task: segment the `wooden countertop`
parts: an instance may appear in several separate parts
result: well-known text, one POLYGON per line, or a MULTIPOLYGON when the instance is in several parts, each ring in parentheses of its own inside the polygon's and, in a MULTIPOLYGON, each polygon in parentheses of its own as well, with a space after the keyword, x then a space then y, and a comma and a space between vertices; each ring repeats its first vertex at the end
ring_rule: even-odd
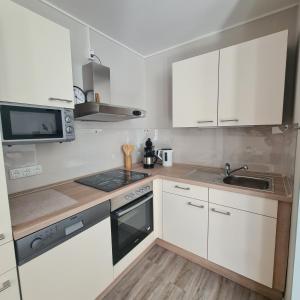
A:
POLYGON ((223 176, 221 169, 182 164, 174 164, 174 167, 165 168, 159 165, 153 169, 143 169, 142 165, 138 165, 132 170, 148 173, 150 176, 142 180, 119 189, 112 192, 105 192, 86 186, 77 183, 72 180, 27 191, 20 193, 10 195, 10 205, 14 239, 16 240, 84 210, 127 192, 140 186, 159 178, 212 188, 252 195, 291 203, 292 199, 291 189, 286 178, 280 175, 263 173, 255 173, 247 172, 247 176, 266 177, 272 178, 274 184, 273 191, 260 191, 226 185, 222 181, 223 176))

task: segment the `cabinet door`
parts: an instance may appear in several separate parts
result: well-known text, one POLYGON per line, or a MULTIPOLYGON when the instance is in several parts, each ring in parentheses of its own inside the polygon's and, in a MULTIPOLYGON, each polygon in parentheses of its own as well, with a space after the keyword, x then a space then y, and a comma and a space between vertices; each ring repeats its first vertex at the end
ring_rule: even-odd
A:
POLYGON ((51 300, 55 299, 90 300, 94 299, 112 282, 113 278, 112 250, 111 239, 110 218, 108 218, 54 248, 19 267, 19 272, 20 282, 23 300, 51 300))
POLYGON ((5 243, 5 244, 0 246, 0 274, 2 274, 13 268, 17 267, 16 266, 15 254, 13 241, 9 241, 11 242, 5 243))
POLYGON ((275 248, 276 226, 277 219, 260 215, 218 205, 210 204, 209 211, 208 259, 213 262, 224 267, 269 287, 272 287, 275 248))
POLYGON ((173 64, 173 127, 196 127, 217 126, 217 113, 218 91, 218 74, 219 50, 182 61, 177 62, 173 64))
POLYGON ((287 31, 283 31, 220 50, 219 85, 219 93, 218 126, 263 125, 282 124, 286 60, 287 50, 287 31))
POLYGON ((204 258, 207 258, 207 241, 208 219, 208 203, 204 201, 194 199, 163 192, 163 239, 171 243, 191 252, 204 258))
POLYGON ((71 108, 74 106, 73 101, 73 87, 70 42, 70 35, 68 30, 53 22, 52 22, 9 0, 1 0, 0 5, 0 74, 0 101, 16 102, 40 105, 67 107, 71 108))
POLYGON ((20 299, 19 289, 18 282, 18 278, 16 269, 15 268, 5 273, 0 276, 0 300, 16 300, 20 299))
POLYGON ((0 135, 0 245, 1 245, 8 242, 8 241, 12 240, 12 236, 11 225, 10 214, 8 196, 6 180, 6 175, 5 171, 3 155, 2 142, 1 133, 0 135))

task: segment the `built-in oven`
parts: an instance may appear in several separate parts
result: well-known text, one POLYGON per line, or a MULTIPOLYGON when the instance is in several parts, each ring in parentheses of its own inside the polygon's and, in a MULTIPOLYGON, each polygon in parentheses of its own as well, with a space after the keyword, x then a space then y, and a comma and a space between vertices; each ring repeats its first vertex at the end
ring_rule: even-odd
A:
POLYGON ((111 199, 111 221, 112 243, 113 262, 114 266, 120 260, 143 240, 153 231, 153 198, 152 183, 138 188, 118 197, 111 199))

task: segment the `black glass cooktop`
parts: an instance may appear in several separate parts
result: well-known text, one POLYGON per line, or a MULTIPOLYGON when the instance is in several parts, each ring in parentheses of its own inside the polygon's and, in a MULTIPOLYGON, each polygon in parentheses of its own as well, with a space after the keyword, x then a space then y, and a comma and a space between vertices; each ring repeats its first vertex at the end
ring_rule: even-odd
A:
POLYGON ((76 180, 74 180, 78 183, 92 187, 107 192, 109 192, 130 184, 143 179, 149 176, 148 174, 144 173, 129 171, 118 169, 109 171, 104 172, 87 177, 76 180))

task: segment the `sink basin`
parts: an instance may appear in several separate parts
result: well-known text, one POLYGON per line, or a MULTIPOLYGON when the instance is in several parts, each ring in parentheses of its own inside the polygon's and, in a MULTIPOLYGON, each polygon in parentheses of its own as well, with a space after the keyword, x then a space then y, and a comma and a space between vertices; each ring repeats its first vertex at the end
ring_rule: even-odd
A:
POLYGON ((272 191, 273 189, 272 179, 270 178, 260 178, 241 176, 228 176, 223 179, 223 182, 226 184, 244 187, 253 189, 269 191, 272 191))

